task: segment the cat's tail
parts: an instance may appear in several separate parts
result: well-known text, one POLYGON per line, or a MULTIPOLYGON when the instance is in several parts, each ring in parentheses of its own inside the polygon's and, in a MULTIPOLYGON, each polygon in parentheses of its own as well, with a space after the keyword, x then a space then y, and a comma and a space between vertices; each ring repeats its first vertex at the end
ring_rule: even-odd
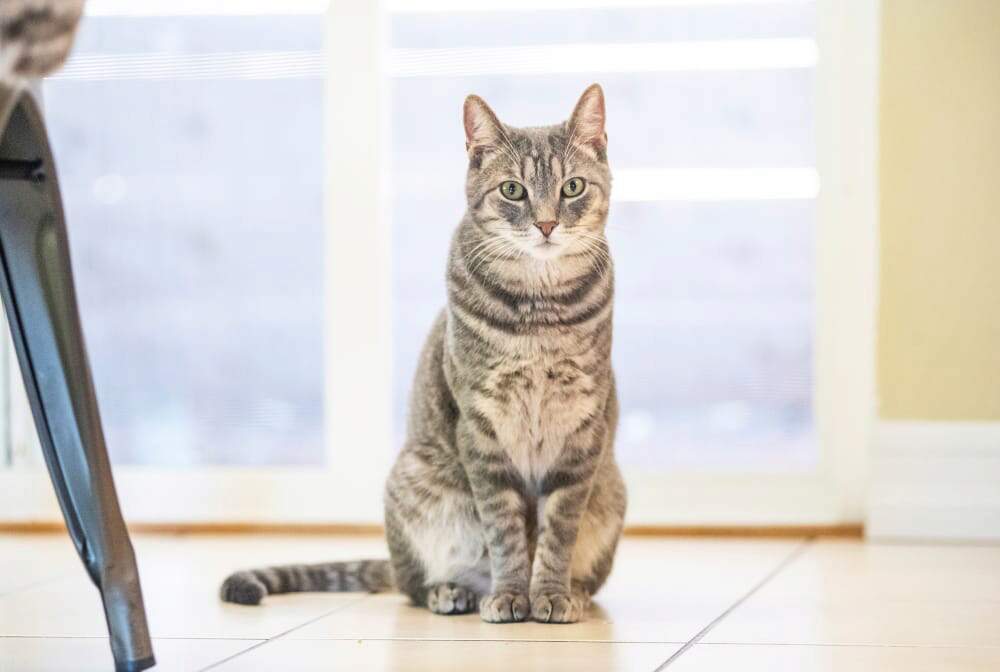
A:
POLYGON ((304 564, 280 566, 235 572, 222 583, 220 594, 223 601, 247 605, 257 605, 265 596, 297 592, 379 592, 394 589, 395 585, 389 560, 380 559, 345 562, 333 562, 310 565, 304 564))

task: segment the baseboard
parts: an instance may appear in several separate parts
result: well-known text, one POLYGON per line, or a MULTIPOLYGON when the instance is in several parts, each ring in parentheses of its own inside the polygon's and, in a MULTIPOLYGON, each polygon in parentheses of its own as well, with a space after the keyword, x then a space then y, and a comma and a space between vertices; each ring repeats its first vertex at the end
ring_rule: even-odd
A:
MULTIPOLYGON (((227 535, 253 534, 328 535, 366 536, 383 534, 383 526, 373 524, 327 523, 269 523, 247 522, 140 522, 127 525, 130 532, 142 534, 227 535)), ((17 534, 38 534, 63 533, 66 529, 62 521, 43 520, 39 521, 0 521, 0 533, 17 534)))
POLYGON ((631 537, 697 537, 750 538, 811 538, 815 537, 832 538, 860 538, 864 536, 863 526, 859 524, 844 524, 840 525, 752 525, 740 526, 708 525, 704 526, 690 525, 663 526, 657 525, 641 525, 625 526, 624 535, 631 537))
MULTIPOLYGON (((718 537, 741 538, 793 538, 818 537, 859 538, 863 536, 862 525, 842 525, 734 526, 670 526, 648 525, 626 526, 624 534, 631 537, 718 537)), ((206 535, 253 534, 337 535, 383 535, 383 528, 378 525, 356 524, 295 524, 237 522, 231 523, 218 522, 214 523, 138 523, 128 526, 132 533, 169 534, 202 534, 206 535)), ((22 522, 0 522, 0 533, 19 534, 40 534, 63 533, 66 527, 59 521, 26 521, 22 522)))
POLYGON ((876 424, 872 441, 870 481, 866 533, 870 538, 884 540, 903 540, 1000 542, 1000 422, 930 422, 882 421, 876 424))

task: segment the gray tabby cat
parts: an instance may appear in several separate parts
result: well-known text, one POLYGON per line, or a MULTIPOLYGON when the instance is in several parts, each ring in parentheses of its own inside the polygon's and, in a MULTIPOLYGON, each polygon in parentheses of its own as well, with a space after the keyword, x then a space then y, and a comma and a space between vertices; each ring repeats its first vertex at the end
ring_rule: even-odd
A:
POLYGON ((61 65, 69 53, 82 12, 83 0, 0 0, 0 82, 18 85, 27 80, 45 76, 61 65))
POLYGON ((548 127, 519 129, 502 124, 482 99, 472 95, 465 101, 464 118, 469 164, 466 186, 468 209, 453 238, 447 272, 448 305, 435 322, 422 352, 413 388, 407 439, 387 482, 385 521, 391 560, 292 566, 237 572, 222 585, 223 600, 256 605, 265 595, 296 591, 382 590, 396 588, 437 614, 455 614, 477 610, 488 622, 537 621, 563 623, 578 621, 609 573, 626 511, 626 491, 612 452, 618 410, 611 363, 612 265, 605 235, 611 180, 606 154, 605 111, 602 89, 594 84, 585 91, 568 122, 548 127))

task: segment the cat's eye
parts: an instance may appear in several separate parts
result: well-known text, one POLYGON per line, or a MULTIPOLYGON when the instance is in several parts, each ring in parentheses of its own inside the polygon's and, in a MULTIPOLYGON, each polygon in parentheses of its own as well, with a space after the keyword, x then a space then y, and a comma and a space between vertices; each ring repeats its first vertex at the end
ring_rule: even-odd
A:
POLYGON ((562 193, 566 197, 574 197, 578 196, 584 192, 586 185, 584 178, 574 177, 569 179, 563 184, 562 193))
POLYGON ((500 186, 500 193, 509 200, 516 201, 522 200, 525 196, 526 192, 524 187, 520 183, 513 181, 505 181, 500 186))

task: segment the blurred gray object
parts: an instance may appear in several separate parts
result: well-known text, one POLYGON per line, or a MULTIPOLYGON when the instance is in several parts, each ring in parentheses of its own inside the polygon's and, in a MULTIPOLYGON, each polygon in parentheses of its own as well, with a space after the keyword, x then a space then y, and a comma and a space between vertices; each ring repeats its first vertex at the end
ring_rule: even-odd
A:
POLYGON ((40 108, 29 90, 0 83, 0 290, 44 456, 71 537, 90 576, 101 594, 117 671, 139 671, 155 665, 133 548, 119 507, 80 324, 59 187, 40 108))

